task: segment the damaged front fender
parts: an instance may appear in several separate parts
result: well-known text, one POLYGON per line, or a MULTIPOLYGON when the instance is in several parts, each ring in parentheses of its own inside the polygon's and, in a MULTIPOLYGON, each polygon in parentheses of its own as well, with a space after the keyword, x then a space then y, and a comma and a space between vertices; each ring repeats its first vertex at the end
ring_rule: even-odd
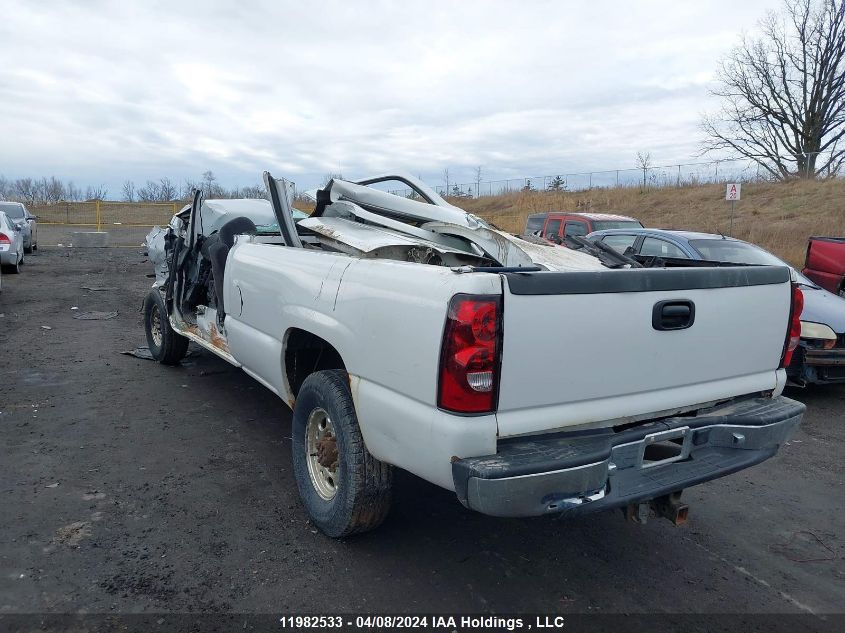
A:
POLYGON ((169 230, 156 225, 147 235, 145 239, 145 244, 149 259, 154 266, 155 280, 153 287, 160 287, 167 281, 169 274, 169 268, 167 258, 166 241, 169 230))

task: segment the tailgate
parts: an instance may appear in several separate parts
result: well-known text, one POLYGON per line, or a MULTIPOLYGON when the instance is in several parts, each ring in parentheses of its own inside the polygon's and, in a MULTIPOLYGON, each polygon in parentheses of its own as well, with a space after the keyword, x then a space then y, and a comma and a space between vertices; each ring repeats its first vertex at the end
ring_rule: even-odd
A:
POLYGON ((725 267, 717 268, 644 269, 503 274, 503 346, 498 412, 499 435, 508 436, 594 422, 619 420, 778 388, 777 373, 789 320, 791 297, 790 271, 784 267, 725 267))

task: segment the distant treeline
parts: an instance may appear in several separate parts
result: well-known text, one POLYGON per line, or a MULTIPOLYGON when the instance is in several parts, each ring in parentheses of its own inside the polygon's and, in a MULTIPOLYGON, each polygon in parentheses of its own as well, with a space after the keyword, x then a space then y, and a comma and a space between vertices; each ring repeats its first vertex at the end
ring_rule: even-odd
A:
POLYGON ((212 171, 205 171, 199 181, 187 180, 182 183, 176 183, 165 176, 157 181, 148 180, 141 187, 129 179, 124 182, 119 193, 110 195, 107 186, 87 186, 84 190, 70 181, 66 182, 55 177, 28 178, 8 179, 0 174, 0 200, 8 200, 24 202, 32 205, 53 203, 63 201, 121 200, 128 202, 172 202, 189 200, 194 189, 202 189, 205 198, 265 198, 265 189, 263 185, 253 185, 240 188, 227 189, 218 183, 212 171))

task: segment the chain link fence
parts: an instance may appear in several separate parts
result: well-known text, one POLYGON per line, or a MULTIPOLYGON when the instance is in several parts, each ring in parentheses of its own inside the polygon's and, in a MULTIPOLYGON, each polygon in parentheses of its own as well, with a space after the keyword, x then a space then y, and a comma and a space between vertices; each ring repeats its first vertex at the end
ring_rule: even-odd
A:
POLYGON ((71 246, 89 243, 86 237, 79 234, 97 232, 106 234, 105 242, 108 246, 121 247, 139 247, 153 226, 162 226, 168 224, 172 215, 182 207, 182 202, 163 203, 92 201, 90 202, 59 202, 51 204, 29 205, 29 209, 37 218, 37 238, 39 246, 71 246))
MULTIPOLYGON (((524 191, 583 191, 600 188, 639 187, 644 189, 667 187, 677 187, 729 182, 757 182, 769 179, 766 173, 754 161, 732 160, 721 160, 708 162, 675 164, 664 166, 652 166, 548 175, 500 180, 483 180, 474 182, 448 183, 433 186, 440 195, 461 198, 475 198, 524 191)), ((389 192, 410 198, 414 195, 410 189, 398 189, 389 192)))
MULTIPOLYGON (((439 194, 453 198, 479 198, 517 192, 540 191, 566 191, 575 192, 599 189, 628 188, 649 189, 690 186, 730 182, 759 182, 771 180, 765 171, 753 161, 733 160, 719 160, 709 162, 689 163, 560 174, 499 180, 483 180, 474 182, 450 183, 434 187, 439 194)), ((166 225, 172 215, 182 207, 183 202, 169 202, 165 203, 93 201, 89 202, 64 202, 30 205, 31 212, 38 216, 38 246, 73 246, 75 238, 80 243, 79 233, 106 232, 108 246, 138 247, 152 227, 166 225)), ((415 196, 410 189, 396 189, 389 192, 406 197, 415 196)))

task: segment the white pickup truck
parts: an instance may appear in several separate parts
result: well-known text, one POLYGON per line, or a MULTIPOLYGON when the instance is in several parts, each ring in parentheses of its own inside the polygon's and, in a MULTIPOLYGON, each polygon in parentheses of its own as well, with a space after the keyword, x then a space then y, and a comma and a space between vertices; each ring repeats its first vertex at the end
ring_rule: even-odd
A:
POLYGON ((242 369, 293 408, 292 449, 294 471, 301 498, 312 521, 328 536, 339 537, 377 527, 388 514, 394 466, 452 491, 466 507, 495 516, 553 515, 620 508, 642 523, 651 511, 680 523, 687 517, 679 496, 684 488, 744 469, 772 457, 801 420, 805 406, 782 396, 786 365, 800 333, 801 296, 786 267, 676 266, 669 260, 636 261, 604 252, 589 254, 536 239, 516 238, 453 206, 415 178, 399 174, 355 182, 334 179, 313 196, 317 206, 310 217, 292 208, 290 184, 264 173, 270 200, 203 200, 199 192, 165 229, 149 234, 148 247, 158 277, 143 307, 147 341, 156 361, 177 365, 192 341, 242 369), (401 196, 385 191, 392 180, 409 190, 401 196))

